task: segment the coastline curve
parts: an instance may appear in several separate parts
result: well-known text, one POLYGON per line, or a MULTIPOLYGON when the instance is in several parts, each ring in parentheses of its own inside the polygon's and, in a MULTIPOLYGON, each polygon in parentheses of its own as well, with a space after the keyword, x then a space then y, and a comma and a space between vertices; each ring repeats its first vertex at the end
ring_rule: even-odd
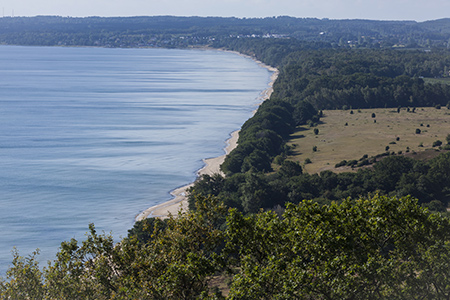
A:
MULTIPOLYGON (((194 185, 194 181, 184 186, 178 187, 170 192, 173 198, 160 204, 150 207, 135 216, 135 221, 141 221, 149 217, 154 217, 164 219, 174 216, 181 212, 188 210, 187 190, 194 185)), ((226 147, 224 148, 225 154, 217 157, 204 159, 202 161, 206 164, 201 169, 197 171, 197 178, 203 175, 209 175, 211 176, 218 173, 223 175, 220 169, 220 165, 224 162, 225 158, 231 151, 237 147, 237 143, 239 136, 239 129, 231 133, 229 138, 226 141, 226 147)), ((257 64, 271 72, 270 80, 266 89, 262 91, 259 98, 260 100, 258 106, 267 99, 269 99, 273 91, 273 85, 279 74, 279 70, 276 68, 265 64, 257 60, 250 56, 234 51, 226 51, 254 60, 257 64)), ((254 114, 257 109, 255 109, 254 114)))

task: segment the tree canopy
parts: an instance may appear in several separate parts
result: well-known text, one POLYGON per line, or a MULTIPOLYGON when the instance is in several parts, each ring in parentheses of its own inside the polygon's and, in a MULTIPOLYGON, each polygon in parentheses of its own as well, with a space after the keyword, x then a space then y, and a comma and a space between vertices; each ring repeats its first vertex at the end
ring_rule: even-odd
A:
POLYGON ((8 270, 7 277, 0 282, 1 299, 302 299, 447 299, 450 295, 450 220, 438 214, 430 213, 409 196, 400 198, 376 195, 355 200, 349 199, 329 205, 320 205, 316 202, 308 201, 288 205, 282 216, 270 211, 244 215, 235 209, 227 209, 213 197, 198 198, 196 211, 185 212, 171 218, 163 225, 157 223, 137 229, 147 236, 146 240, 139 239, 136 230, 115 246, 110 236, 96 233, 93 224, 86 239, 80 243, 75 240, 63 243, 56 259, 43 269, 39 268, 34 254, 26 258, 15 255, 12 267, 8 270), (213 283, 217 276, 231 278, 228 287, 219 287, 213 283))

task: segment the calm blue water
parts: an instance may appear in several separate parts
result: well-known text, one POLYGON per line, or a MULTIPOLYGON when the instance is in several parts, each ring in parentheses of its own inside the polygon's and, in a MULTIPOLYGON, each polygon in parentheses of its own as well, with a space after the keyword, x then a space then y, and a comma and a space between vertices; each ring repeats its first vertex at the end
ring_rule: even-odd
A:
POLYGON ((124 237, 133 225, 134 217, 146 208, 170 199, 169 191, 193 181, 197 170, 203 166, 202 159, 222 155, 226 139, 249 118, 269 80, 270 73, 252 61, 234 54, 214 51, 186 50, 20 47, 0 46, 0 274, 5 272, 12 259, 11 251, 15 245, 22 255, 27 255, 37 248, 41 250, 40 261, 52 259, 62 241, 74 238, 82 240, 90 222, 94 223, 99 231, 111 232, 115 238, 124 237))

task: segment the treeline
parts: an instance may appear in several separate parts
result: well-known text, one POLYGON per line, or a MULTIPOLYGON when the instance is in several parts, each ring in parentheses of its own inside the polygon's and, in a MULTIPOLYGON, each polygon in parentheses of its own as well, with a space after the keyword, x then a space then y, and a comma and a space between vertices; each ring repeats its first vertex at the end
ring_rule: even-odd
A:
POLYGON ((450 101, 450 86, 445 84, 426 84, 422 78, 438 78, 449 77, 450 65, 450 53, 446 50, 437 50, 429 52, 419 51, 371 50, 344 50, 305 50, 291 53, 284 59, 282 71, 274 87, 274 97, 282 99, 286 97, 302 99, 311 103, 316 109, 357 108, 410 107, 445 105, 450 101))
POLYGON ((132 230, 127 238, 115 245, 111 236, 97 233, 92 224, 86 240, 63 242, 55 260, 41 270, 36 260, 36 254, 23 258, 16 253, 6 279, 0 279, 0 298, 5 299, 94 299, 98 300, 117 299, 346 299, 448 299, 450 292, 449 282, 450 254, 450 220, 437 214, 431 214, 410 197, 398 198, 375 195, 374 197, 349 200, 325 206, 310 201, 288 206, 281 217, 270 211, 246 216, 234 209, 228 210, 214 198, 198 198, 196 211, 189 211, 167 220, 149 219, 141 222, 139 229, 132 230))
POLYGON ((224 177, 218 174, 211 176, 206 175, 199 179, 191 190, 189 198, 189 207, 194 210, 197 196, 213 195, 230 207, 234 207, 245 213, 255 213, 262 209, 268 210, 283 211, 287 203, 299 204, 304 198, 323 204, 329 204, 340 201, 349 197, 355 199, 364 195, 376 193, 401 197, 410 195, 419 199, 419 203, 429 207, 435 211, 445 211, 450 198, 450 173, 448 169, 450 165, 450 153, 446 152, 429 161, 420 161, 400 155, 394 155, 383 157, 370 168, 361 168, 356 172, 335 173, 331 171, 323 171, 318 174, 302 173, 302 167, 297 163, 285 160, 278 171, 269 175, 253 172, 239 173, 224 177))
POLYGON ((8 17, 0 18, 0 44, 20 45, 47 45, 121 47, 175 47, 206 46, 216 41, 249 37, 260 38, 293 39, 312 42, 323 42, 340 48, 389 48, 394 47, 415 48, 419 47, 434 48, 447 48, 450 35, 450 19, 445 19, 420 23, 412 21, 333 20, 310 18, 296 18, 284 16, 277 17, 255 18, 187 17, 164 16, 140 17, 113 17, 107 18, 97 17, 77 18, 53 16, 38 16, 36 17, 8 17))

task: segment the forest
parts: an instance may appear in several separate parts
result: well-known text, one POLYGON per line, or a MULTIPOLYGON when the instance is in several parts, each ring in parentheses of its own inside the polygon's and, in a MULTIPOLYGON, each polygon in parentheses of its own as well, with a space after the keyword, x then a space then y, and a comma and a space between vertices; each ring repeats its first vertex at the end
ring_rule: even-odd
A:
POLYGON ((116 245, 110 235, 97 233, 94 224, 89 224, 89 234, 85 241, 63 241, 55 260, 42 267, 37 262, 38 251, 25 257, 15 252, 11 268, 0 282, 1 299, 448 299, 450 295, 450 219, 446 212, 450 196, 450 153, 443 147, 440 155, 430 160, 418 160, 388 151, 375 158, 356 157, 352 160, 364 168, 356 167, 353 172, 308 174, 299 163, 286 159, 293 149, 286 143, 300 124, 316 128, 325 109, 393 108, 450 107, 450 86, 444 82, 449 76, 450 61, 448 20, 418 23, 353 20, 298 19, 286 17, 259 19, 186 18, 166 17, 72 19, 56 17, 4 18, 0 38, 2 44, 41 45, 95 45, 107 47, 132 47, 137 46, 174 47, 201 46, 238 51, 279 69, 280 73, 271 96, 241 128, 237 147, 229 154, 221 167, 223 173, 199 178, 188 192, 189 210, 164 220, 149 218, 136 223, 125 239, 116 245), (445 80, 429 83, 429 78, 445 80), (182 34, 191 38, 178 39, 182 34))

